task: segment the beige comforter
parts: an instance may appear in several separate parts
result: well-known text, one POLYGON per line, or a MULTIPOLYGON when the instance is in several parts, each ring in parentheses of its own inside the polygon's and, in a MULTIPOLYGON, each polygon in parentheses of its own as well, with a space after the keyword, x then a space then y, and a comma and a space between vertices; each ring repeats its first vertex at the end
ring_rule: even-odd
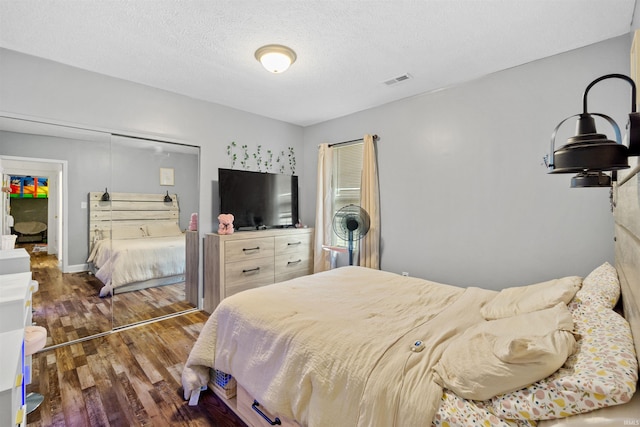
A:
POLYGON ((475 288, 460 288, 360 267, 344 267, 330 271, 244 292, 225 299, 214 312, 204 327, 189 357, 182 376, 185 398, 209 381, 209 368, 215 368, 232 375, 268 410, 310 426, 344 425, 353 426, 429 425, 442 397, 442 389, 434 382, 432 369, 449 341, 483 319, 478 310, 497 292, 475 288), (417 352, 410 350, 416 339, 426 342, 424 350, 417 352))
POLYGON ((114 289, 130 283, 183 274, 185 269, 185 236, 182 234, 177 236, 155 237, 146 237, 134 239, 108 239, 96 241, 88 259, 97 269, 95 276, 105 284, 100 291, 100 297, 112 295, 114 289))

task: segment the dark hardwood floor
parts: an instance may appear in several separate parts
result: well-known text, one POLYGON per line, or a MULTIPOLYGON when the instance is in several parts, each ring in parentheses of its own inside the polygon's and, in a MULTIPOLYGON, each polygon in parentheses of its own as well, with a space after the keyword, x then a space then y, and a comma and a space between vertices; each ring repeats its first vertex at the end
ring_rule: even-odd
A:
POLYGON ((48 255, 46 251, 34 251, 35 244, 26 244, 16 245, 25 248, 30 255, 33 278, 39 282, 39 291, 33 294, 33 322, 48 329, 47 346, 60 344, 110 331, 114 327, 124 326, 193 309, 194 307, 185 300, 185 282, 170 285, 117 294, 112 297, 100 298, 99 291, 103 285, 96 277, 86 272, 70 273, 62 273, 58 267, 58 258, 54 255, 48 255))
POLYGON ((27 387, 27 391, 44 394, 45 400, 37 410, 27 416, 27 425, 40 427, 59 426, 216 426, 245 426, 211 391, 202 392, 199 406, 190 407, 183 399, 180 380, 182 368, 197 337, 208 316, 205 312, 198 311, 111 332, 113 316, 117 317, 119 324, 134 323, 191 309, 184 299, 184 287, 171 285, 153 289, 117 294, 115 298, 99 298, 98 291, 103 285, 98 279, 87 273, 61 273, 57 266, 58 258, 43 251, 33 250, 34 244, 21 244, 30 254, 33 277, 39 282, 39 291, 33 295, 34 322, 48 330, 47 346, 56 345, 102 333, 108 335, 41 351, 33 356, 32 382, 27 387))
POLYGON ((180 380, 182 368, 197 337, 208 316, 203 312, 194 312, 118 331, 106 336, 37 353, 33 357, 33 379, 27 390, 41 393, 46 397, 41 407, 27 417, 28 426, 220 426, 245 426, 210 390, 202 392, 199 406, 190 406, 183 400, 180 380))

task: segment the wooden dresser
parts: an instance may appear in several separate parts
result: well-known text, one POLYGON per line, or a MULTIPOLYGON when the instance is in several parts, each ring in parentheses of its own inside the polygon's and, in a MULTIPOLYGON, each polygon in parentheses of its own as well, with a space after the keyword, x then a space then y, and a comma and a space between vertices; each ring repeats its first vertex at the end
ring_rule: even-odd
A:
POLYGON ((254 231, 238 231, 229 235, 220 235, 216 233, 206 234, 204 240, 204 310, 211 313, 222 299, 245 290, 278 282, 312 273, 312 247, 313 229, 307 228, 293 229, 274 229, 254 231))

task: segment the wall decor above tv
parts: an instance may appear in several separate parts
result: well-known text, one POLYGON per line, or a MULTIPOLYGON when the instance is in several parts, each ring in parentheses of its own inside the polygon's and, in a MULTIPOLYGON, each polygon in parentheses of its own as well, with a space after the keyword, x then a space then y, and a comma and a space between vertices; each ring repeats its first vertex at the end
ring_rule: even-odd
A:
POLYGON ((238 230, 245 229, 279 228, 294 227, 298 222, 298 176, 290 175, 220 168, 218 172, 220 203, 220 213, 234 214, 234 228, 238 230))
POLYGON ((296 168, 296 157, 293 147, 289 147, 285 150, 281 150, 277 152, 270 149, 264 149, 262 145, 257 145, 256 150, 250 154, 248 145, 244 144, 240 146, 233 140, 226 148, 227 155, 229 159, 230 164, 229 168, 233 170, 238 162, 241 169, 262 172, 276 172, 282 174, 288 173, 294 176, 296 168), (240 150, 240 153, 235 151, 240 150))

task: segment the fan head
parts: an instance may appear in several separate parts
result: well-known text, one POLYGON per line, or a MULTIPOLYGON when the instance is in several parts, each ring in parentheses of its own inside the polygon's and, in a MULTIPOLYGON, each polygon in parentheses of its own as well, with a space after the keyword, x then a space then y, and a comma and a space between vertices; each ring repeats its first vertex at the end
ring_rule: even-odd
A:
POLYGON ((341 239, 346 240, 352 239, 353 240, 358 240, 364 237, 370 228, 370 218, 367 212, 359 206, 351 204, 337 211, 333 219, 333 227, 334 231, 341 239))

